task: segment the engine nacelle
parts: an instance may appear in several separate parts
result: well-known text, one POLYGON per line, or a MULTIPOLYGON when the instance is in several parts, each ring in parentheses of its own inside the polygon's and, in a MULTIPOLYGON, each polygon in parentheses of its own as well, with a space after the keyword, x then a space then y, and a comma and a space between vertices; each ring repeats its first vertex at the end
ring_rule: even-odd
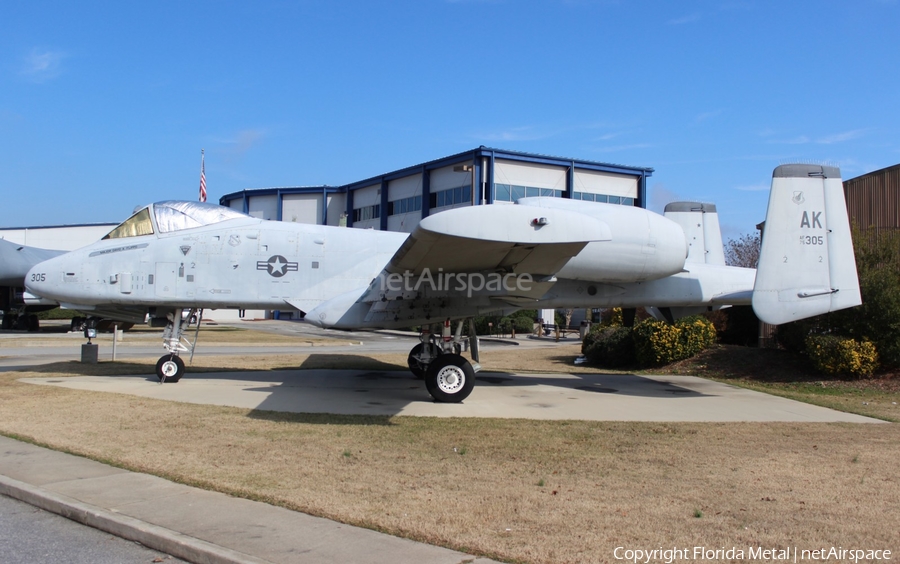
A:
POLYGON ((521 199, 517 202, 521 205, 564 209, 581 213, 600 220, 609 225, 613 240, 590 243, 556 275, 561 278, 610 283, 638 282, 658 279, 673 275, 683 270, 688 251, 687 241, 683 229, 676 223, 660 215, 641 208, 619 205, 541 197, 521 199))

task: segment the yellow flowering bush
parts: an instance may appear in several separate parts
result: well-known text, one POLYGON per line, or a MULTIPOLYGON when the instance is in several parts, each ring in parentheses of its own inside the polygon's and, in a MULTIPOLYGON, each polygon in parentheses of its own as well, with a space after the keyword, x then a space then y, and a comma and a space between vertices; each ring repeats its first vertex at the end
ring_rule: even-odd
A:
POLYGON ((878 366, 878 356, 875 345, 869 341, 858 341, 853 339, 827 335, 811 335, 806 338, 806 351, 818 371, 831 375, 846 374, 862 377, 871 376, 878 366))
POLYGON ((639 363, 646 366, 658 366, 692 357, 716 342, 716 331, 712 323, 704 317, 694 316, 680 319, 673 325, 660 321, 649 319, 636 324, 633 331, 633 336, 636 355, 639 363))

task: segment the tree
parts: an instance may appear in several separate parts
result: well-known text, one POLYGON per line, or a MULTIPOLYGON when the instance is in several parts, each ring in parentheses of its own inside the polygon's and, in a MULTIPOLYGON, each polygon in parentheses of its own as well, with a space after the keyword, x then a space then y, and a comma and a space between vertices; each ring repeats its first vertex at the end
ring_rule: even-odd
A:
POLYGON ((804 341, 808 335, 825 334, 846 337, 861 341, 872 341, 878 352, 881 368, 889 370, 900 368, 900 231, 881 233, 853 228, 853 241, 862 300, 862 306, 847 309, 779 326, 778 339, 785 348, 802 351, 805 345, 804 341))
POLYGON ((761 240, 759 234, 744 234, 736 239, 729 239, 724 246, 726 265, 733 266, 751 268, 756 268, 758 264, 760 251, 761 240))
MULTIPOLYGON (((722 343, 752 346, 757 343, 759 322, 751 306, 735 306, 721 310, 720 316, 725 319, 721 322, 721 328, 719 336, 722 343)), ((757 268, 759 259, 761 240, 758 232, 751 234, 744 234, 736 239, 729 239, 724 246, 726 265, 749 268, 757 268)))

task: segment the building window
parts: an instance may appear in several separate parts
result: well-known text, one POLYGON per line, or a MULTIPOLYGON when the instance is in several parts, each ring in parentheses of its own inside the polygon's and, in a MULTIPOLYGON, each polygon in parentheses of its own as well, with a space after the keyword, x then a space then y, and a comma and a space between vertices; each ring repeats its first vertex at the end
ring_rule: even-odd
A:
POLYGON ((495 184, 495 192, 494 201, 514 202, 521 198, 528 197, 563 197, 563 191, 553 189, 532 187, 503 184, 495 184))
POLYGON ((374 204, 376 205, 367 206, 360 208, 353 209, 353 221, 356 222, 380 218, 380 204, 374 204))
POLYGON ((431 209, 463 203, 471 203, 471 185, 466 185, 455 188, 432 193, 430 195, 430 207, 431 209))
POLYGON ((388 216, 420 211, 422 208, 422 196, 419 195, 388 202, 388 216))
POLYGON ((595 194, 579 192, 574 192, 573 199, 587 201, 634 206, 634 198, 615 196, 610 196, 602 194, 595 194))

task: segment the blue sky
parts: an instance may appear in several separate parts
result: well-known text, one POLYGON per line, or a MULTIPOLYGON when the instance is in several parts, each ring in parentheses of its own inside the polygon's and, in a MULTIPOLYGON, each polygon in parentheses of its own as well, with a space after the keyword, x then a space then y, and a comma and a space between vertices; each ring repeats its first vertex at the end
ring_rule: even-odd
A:
POLYGON ((764 217, 771 171, 781 163, 807 161, 839 165, 846 179, 900 162, 900 38, 900 2, 895 0, 775 1, 481 0, 229 2, 61 2, 3 0, 0 13, 0 227, 122 221, 136 206, 160 199, 196 199, 201 148, 205 149, 209 200, 246 188, 346 183, 484 145, 506 149, 654 168, 649 184, 651 209, 677 198, 717 203, 726 239, 752 230, 764 217))

